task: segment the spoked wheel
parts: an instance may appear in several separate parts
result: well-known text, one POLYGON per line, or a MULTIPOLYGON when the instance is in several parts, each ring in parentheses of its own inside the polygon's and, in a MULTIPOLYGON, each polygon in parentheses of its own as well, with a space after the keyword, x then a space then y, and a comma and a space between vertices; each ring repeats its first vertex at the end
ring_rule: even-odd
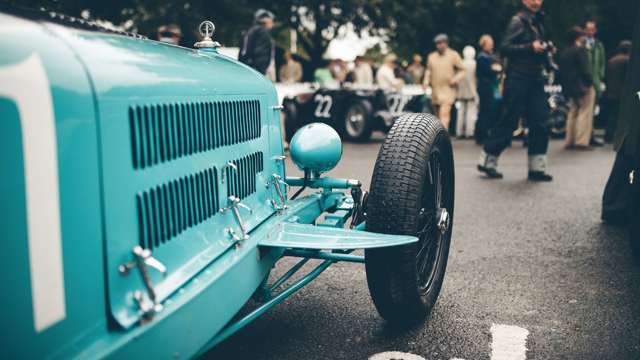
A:
POLYGON ((344 136, 349 140, 359 142, 363 142, 369 140, 373 129, 372 124, 372 106, 367 100, 359 100, 348 107, 344 118, 342 131, 344 136))
POLYGON ((438 149, 434 149, 429 160, 428 167, 429 186, 423 194, 422 205, 419 216, 419 230, 417 234, 419 241, 419 249, 416 256, 418 283, 419 282, 421 293, 427 294, 437 279, 437 270, 439 269, 445 244, 448 245, 450 238, 445 239, 446 236, 450 237, 449 229, 451 224, 450 214, 451 204, 445 204, 445 197, 443 191, 443 171, 441 161, 442 155, 438 149))
POLYGON ((452 232, 454 193, 454 169, 452 148, 449 136, 438 120, 430 114, 408 114, 399 118, 390 131, 381 149, 375 166, 367 209, 367 230, 387 234, 410 235, 418 237, 418 242, 402 246, 365 250, 367 279, 371 295, 378 312, 389 322, 408 325, 420 322, 429 314, 437 299, 444 278, 452 232))

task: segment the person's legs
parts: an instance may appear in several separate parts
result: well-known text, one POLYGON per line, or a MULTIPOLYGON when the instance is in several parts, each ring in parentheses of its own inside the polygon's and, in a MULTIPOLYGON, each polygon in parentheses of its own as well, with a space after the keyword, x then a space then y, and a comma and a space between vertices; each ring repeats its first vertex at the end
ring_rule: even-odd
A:
POLYGON ((466 137, 472 137, 475 132, 475 128, 478 116, 478 102, 475 100, 468 101, 467 110, 466 133, 466 137))
POLYGON ((575 134, 576 120, 578 112, 578 102, 574 99, 569 99, 569 111, 567 115, 567 118, 565 134, 565 147, 570 148, 575 146, 575 134))
POLYGON ((440 114, 439 113, 439 108, 440 108, 439 104, 433 103, 432 102, 431 106, 433 113, 439 119, 440 114))
POLYGON ((531 80, 531 87, 527 101, 527 118, 529 130, 528 140, 529 176, 529 180, 536 181, 552 181, 552 177, 546 173, 547 169, 547 153, 549 141, 549 108, 547 95, 544 90, 544 79, 531 80))
POLYGON ((619 111, 619 99, 608 99, 608 116, 606 129, 605 136, 605 141, 609 143, 613 141, 615 133, 617 128, 617 124, 619 111))
POLYGON ((491 123, 490 117, 492 116, 492 103, 494 102, 493 95, 493 91, 490 87, 484 84, 478 86, 479 104, 479 109, 477 121, 474 134, 477 143, 483 143, 486 137, 487 137, 487 133, 491 123))
POLYGON ((444 128, 448 131, 449 131, 449 127, 451 116, 451 110, 452 104, 448 103, 443 103, 438 106, 438 115, 441 122, 444 128))
POLYGON ((495 156, 499 156, 511 143, 513 132, 516 128, 519 120, 524 114, 526 106, 528 94, 529 81, 525 78, 515 75, 509 75, 505 81, 505 87, 504 106, 502 114, 498 117, 496 122, 490 132, 490 134, 485 143, 484 149, 486 153, 495 156))
POLYGON ((575 142, 576 146, 584 147, 588 147, 591 139, 593 125, 594 105, 596 96, 595 95, 595 90, 591 87, 583 96, 580 101, 575 127, 575 142))
POLYGON ((519 120, 524 114, 526 107, 531 80, 517 75, 509 74, 505 82, 505 94, 502 114, 498 117, 496 122, 489 132, 488 136, 485 141, 483 151, 478 166, 479 170, 486 173, 490 178, 501 178, 501 174, 496 172, 498 157, 511 143, 513 132, 517 126, 519 120))
MULTIPOLYGON (((600 105, 601 95, 594 89, 594 98, 592 103, 591 120, 591 124, 590 128, 593 130, 596 124, 597 120, 595 114, 596 107, 600 105)), ((595 147, 600 147, 604 146, 604 142, 601 141, 596 138, 595 133, 592 131, 590 133, 590 138, 589 145, 595 147)), ((601 113, 603 109, 599 106, 599 113, 601 113)))
POLYGON ((460 107, 456 123, 456 137, 466 137, 466 131, 468 119, 468 108, 469 100, 460 100, 460 107))

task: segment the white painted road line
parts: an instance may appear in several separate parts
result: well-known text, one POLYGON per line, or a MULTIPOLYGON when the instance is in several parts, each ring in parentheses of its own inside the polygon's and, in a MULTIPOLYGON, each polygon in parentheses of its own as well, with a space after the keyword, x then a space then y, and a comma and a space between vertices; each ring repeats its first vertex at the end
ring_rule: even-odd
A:
POLYGON ((493 324, 491 328, 492 339, 491 350, 491 360, 526 360, 526 340, 529 334, 529 331, 523 328, 517 326, 493 324))
POLYGON ((376 354, 369 357, 369 360, 426 360, 421 356, 409 353, 400 352, 394 351, 385 352, 376 354))
MULTIPOLYGON (((490 331, 492 336, 491 351, 491 360, 526 360, 526 343, 529 332, 528 330, 517 326, 497 324, 492 324, 490 331)), ((425 360, 420 356, 415 354, 392 351, 371 355, 368 360, 425 360)), ((453 358, 450 360, 464 360, 460 358, 453 358)))

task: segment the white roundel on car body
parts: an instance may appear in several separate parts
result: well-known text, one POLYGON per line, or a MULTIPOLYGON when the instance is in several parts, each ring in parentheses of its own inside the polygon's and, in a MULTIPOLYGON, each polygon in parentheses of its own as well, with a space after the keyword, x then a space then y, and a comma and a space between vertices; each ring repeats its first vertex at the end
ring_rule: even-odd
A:
POLYGON ((66 317, 61 241, 57 146, 52 96, 48 79, 39 55, 34 53, 21 62, 0 68, 0 96, 6 97, 15 102, 20 118, 22 138, 27 219, 28 248, 32 303, 35 329, 38 333, 66 317))

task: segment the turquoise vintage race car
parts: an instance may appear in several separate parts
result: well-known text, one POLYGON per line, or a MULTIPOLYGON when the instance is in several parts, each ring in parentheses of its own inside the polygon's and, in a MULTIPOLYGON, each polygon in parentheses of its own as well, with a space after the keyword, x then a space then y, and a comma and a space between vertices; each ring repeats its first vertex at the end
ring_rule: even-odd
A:
POLYGON ((211 22, 201 24, 202 41, 191 50, 101 28, 93 23, 48 12, 5 12, 0 14, 0 218, 3 236, 0 246, 0 317, 5 330, 0 345, 7 358, 179 358, 196 356, 219 343, 314 279, 335 262, 365 263, 370 293, 381 316, 389 322, 407 325, 423 321, 437 299, 444 276, 452 230, 454 194, 453 156, 449 136, 434 117, 424 114, 404 115, 395 123, 381 149, 374 170, 370 194, 363 191, 360 181, 323 176, 338 163, 343 149, 337 133, 327 125, 315 123, 302 127, 291 140, 291 158, 306 176, 286 177, 279 106, 273 84, 252 69, 217 53, 211 22), (279 278, 269 277, 270 271, 283 256, 301 260, 279 278), (253 295, 261 304, 243 317, 233 317, 253 295), (307 263, 317 263, 305 276, 291 279, 307 263), (288 187, 301 188, 289 197, 288 187), (364 256, 352 252, 365 248, 364 256))

